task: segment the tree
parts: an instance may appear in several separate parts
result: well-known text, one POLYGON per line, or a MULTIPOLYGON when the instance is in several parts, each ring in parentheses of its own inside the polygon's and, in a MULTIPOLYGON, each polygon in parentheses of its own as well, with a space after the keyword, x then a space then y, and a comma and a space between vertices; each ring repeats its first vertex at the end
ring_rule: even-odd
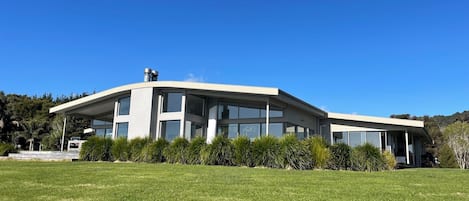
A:
POLYGON ((463 169, 469 168, 469 123, 458 121, 449 125, 445 128, 444 133, 445 139, 449 147, 453 150, 455 158, 460 168, 463 169))

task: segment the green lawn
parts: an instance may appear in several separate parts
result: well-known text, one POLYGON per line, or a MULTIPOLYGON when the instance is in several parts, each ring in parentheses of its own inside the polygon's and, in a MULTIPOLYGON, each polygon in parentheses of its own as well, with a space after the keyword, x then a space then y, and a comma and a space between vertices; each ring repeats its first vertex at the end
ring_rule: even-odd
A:
POLYGON ((0 161, 0 200, 265 200, 398 200, 469 200, 469 171, 463 171, 456 169, 410 169, 394 171, 369 173, 363 172, 316 170, 312 171, 299 171, 276 169, 206 166, 197 166, 162 164, 87 162, 36 162, 10 161, 0 161))

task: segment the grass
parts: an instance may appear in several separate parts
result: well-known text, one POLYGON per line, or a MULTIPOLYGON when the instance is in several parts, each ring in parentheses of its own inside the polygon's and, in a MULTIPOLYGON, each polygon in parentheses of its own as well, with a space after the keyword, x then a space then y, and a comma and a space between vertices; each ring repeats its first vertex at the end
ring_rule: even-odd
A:
POLYGON ((234 167, 177 165, 169 164, 121 163, 95 162, 49 162, 27 161, 7 161, 0 161, 0 200, 180 200, 469 200, 469 172, 456 169, 409 169, 394 171, 368 173, 364 172, 317 170, 311 171, 299 171, 276 169, 234 167))

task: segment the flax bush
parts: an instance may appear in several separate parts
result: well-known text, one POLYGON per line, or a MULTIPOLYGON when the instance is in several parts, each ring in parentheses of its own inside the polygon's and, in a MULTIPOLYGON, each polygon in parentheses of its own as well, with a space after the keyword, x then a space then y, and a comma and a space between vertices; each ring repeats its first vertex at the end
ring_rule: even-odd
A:
POLYGON ((351 164, 350 157, 351 159, 351 154, 352 150, 350 146, 344 143, 337 143, 339 144, 335 144, 330 147, 331 157, 329 161, 329 168, 336 170, 346 170, 350 168, 351 164))
POLYGON ((175 139, 174 139, 172 143, 163 151, 163 154, 166 158, 167 162, 171 163, 175 163, 186 164, 187 162, 187 150, 186 150, 189 145, 189 144, 188 140, 184 138, 179 137, 175 139))
POLYGON ((386 151, 383 152, 382 155, 385 165, 386 169, 391 170, 395 169, 397 164, 397 161, 393 153, 390 152, 386 150, 386 151))
POLYGON ((252 148, 253 160, 255 166, 261 166, 273 168, 281 168, 284 163, 283 157, 281 155, 280 145, 278 139, 272 136, 263 136, 259 138, 256 138, 252 144, 252 148))
POLYGON ((230 139, 229 139, 221 135, 217 135, 213 140, 211 144, 209 144, 202 149, 201 157, 202 161, 200 161, 204 164, 209 165, 222 165, 229 166, 234 165, 234 147, 232 143, 231 144, 230 139))
POLYGON ((385 161, 384 160, 380 150, 376 147, 371 144, 367 143, 363 145, 355 147, 352 151, 351 160, 351 165, 353 170, 364 171, 380 171, 386 169, 385 161))
POLYGON ((234 147, 234 161, 236 165, 241 166, 245 166, 252 167, 253 165, 251 147, 251 143, 249 138, 245 136, 239 136, 232 141, 232 143, 234 147))
POLYGON ((199 136, 191 140, 187 149, 187 163, 190 164, 201 164, 201 158, 200 153, 202 149, 206 146, 206 139, 202 137, 199 136))
POLYGON ((144 161, 144 157, 142 153, 143 148, 152 141, 151 140, 150 138, 138 138, 140 137, 130 140, 129 144, 128 142, 129 152, 129 160, 136 162, 142 162, 144 161))
POLYGON ((310 138, 309 138, 304 141, 306 147, 307 147, 311 154, 313 167, 322 169, 326 167, 329 159, 330 157, 330 152, 328 148, 327 149, 327 144, 325 140, 320 136, 315 136, 310 138))
POLYGON ((113 142, 112 139, 99 137, 95 136, 92 136, 84 143, 83 144, 79 155, 82 160, 95 161, 101 160, 102 161, 113 161, 111 151, 113 142))
POLYGON ((144 162, 148 162, 155 163, 164 162, 165 158, 163 154, 163 150, 167 147, 169 146, 169 142, 162 138, 159 138, 159 139, 148 144, 143 148, 142 153, 142 157, 144 162))
POLYGON ((128 160, 129 152, 128 142, 126 138, 118 138, 113 141, 113 145, 111 149, 111 152, 114 160, 121 161, 126 161, 128 160))
POLYGON ((308 149, 306 145, 300 142, 295 135, 284 135, 279 141, 281 152, 280 154, 284 163, 282 165, 283 168, 289 168, 296 169, 300 170, 311 169, 312 165, 312 159, 311 154, 308 149))

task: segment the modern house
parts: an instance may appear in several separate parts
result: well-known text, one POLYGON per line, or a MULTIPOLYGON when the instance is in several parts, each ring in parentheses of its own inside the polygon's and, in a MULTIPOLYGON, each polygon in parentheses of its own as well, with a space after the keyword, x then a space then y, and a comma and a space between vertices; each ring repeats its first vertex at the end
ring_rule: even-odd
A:
POLYGON ((65 118, 69 115, 83 116, 93 120, 90 126, 92 131, 98 136, 113 138, 123 137, 130 139, 138 137, 163 138, 170 141, 177 137, 183 137, 189 140, 197 136, 204 136, 209 144, 216 135, 223 135, 233 139, 242 134, 252 139, 265 135, 271 135, 279 137, 286 133, 293 133, 300 139, 306 138, 313 135, 320 135, 332 144, 342 142, 354 146, 368 142, 384 150, 388 150, 395 154, 398 162, 410 165, 420 166, 423 152, 423 142, 430 140, 422 121, 395 119, 334 113, 329 113, 307 103, 277 88, 169 81, 156 81, 155 75, 146 70, 145 77, 145 82, 121 86, 104 91, 51 108, 50 113, 65 113, 65 118))

